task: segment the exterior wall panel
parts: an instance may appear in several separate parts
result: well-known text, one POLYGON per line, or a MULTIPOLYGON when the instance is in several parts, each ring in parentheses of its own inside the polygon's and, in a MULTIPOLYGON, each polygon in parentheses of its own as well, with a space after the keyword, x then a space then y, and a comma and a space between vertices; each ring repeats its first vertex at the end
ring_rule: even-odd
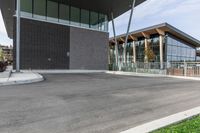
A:
POLYGON ((70 30, 70 69, 77 69, 96 70, 107 70, 108 68, 108 43, 109 37, 108 33, 95 31, 78 28, 71 27, 70 30))
MULTIPOLYGON (((107 46, 109 38, 108 33, 79 28, 71 27, 64 25, 62 25, 33 20, 29 19, 21 18, 21 31, 20 54, 20 68, 23 69, 74 69, 97 70, 107 70, 108 66, 108 50, 107 46)), ((14 41, 14 67, 15 69, 16 59, 15 55, 16 53, 16 35, 15 37, 16 29, 14 23, 14 37, 13 35, 14 41)))
MULTIPOLYGON (((70 28, 68 26, 64 26, 55 24, 32 20, 21 18, 21 32, 20 53, 20 65, 21 69, 69 69, 69 57, 67 56, 67 52, 69 52, 69 32, 70 28)), ((14 37, 14 54, 16 49, 15 44, 15 34, 14 37)), ((14 68, 15 66, 15 57, 14 59, 14 68)), ((14 33, 16 33, 15 31, 14 29, 14 33)), ((15 30, 15 25, 14 28, 15 30)))

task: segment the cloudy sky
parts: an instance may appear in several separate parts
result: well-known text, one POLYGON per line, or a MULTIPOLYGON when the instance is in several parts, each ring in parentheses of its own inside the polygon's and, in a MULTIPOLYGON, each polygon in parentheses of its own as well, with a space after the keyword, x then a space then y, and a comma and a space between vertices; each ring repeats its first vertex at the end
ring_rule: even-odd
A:
MULTIPOLYGON (((131 31, 161 23, 166 22, 189 34, 190 35, 200 40, 200 0, 147 0, 146 2, 136 8, 134 12, 133 20, 131 26, 131 31)), ((121 16, 116 19, 115 20, 116 26, 116 30, 117 34, 121 34, 126 32, 127 28, 128 20, 130 12, 127 12, 121 16)), ((6 44, 10 44, 13 42, 11 40, 7 38, 7 36, 2 19, 1 14, 0 16, 0 43, 3 44, 8 45, 6 44)), ((109 26, 110 36, 114 35, 113 34, 112 31, 111 23, 109 26)))

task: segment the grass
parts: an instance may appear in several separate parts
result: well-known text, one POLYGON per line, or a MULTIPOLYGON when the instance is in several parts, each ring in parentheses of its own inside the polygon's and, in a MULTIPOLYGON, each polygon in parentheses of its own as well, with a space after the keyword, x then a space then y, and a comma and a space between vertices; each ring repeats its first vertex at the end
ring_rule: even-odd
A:
POLYGON ((188 119, 184 121, 170 126, 157 130, 151 133, 200 133, 200 115, 195 117, 194 117, 190 119, 188 119))

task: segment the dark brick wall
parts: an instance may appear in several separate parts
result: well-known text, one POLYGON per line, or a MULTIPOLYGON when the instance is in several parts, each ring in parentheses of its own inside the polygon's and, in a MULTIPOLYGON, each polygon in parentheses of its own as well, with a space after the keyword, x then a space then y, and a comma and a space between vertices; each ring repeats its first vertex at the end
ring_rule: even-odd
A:
MULTIPOLYGON (((101 32, 83 29, 66 26, 50 23, 39 21, 21 18, 21 31, 20 64, 20 68, 23 69, 75 69, 98 70, 107 70, 107 64, 108 60, 107 51, 108 50, 107 46, 109 38, 108 33, 101 32), (69 51, 69 55, 67 54, 69 51)), ((16 38, 14 34, 14 69, 15 67, 15 51, 16 47, 15 46, 16 38)), ((14 33, 16 28, 14 23, 14 33)))
POLYGON ((109 35, 108 33, 95 31, 82 29, 80 28, 71 27, 70 30, 70 69, 78 69, 97 70, 107 70, 108 68, 108 45, 109 35))
MULTIPOLYGON (((69 52, 69 35, 70 27, 55 24, 37 21, 22 18, 21 21, 21 32, 20 53, 21 57, 20 55, 21 60, 20 61, 21 69, 69 69, 69 57, 67 56, 67 52, 69 52)), ((15 48, 15 34, 14 36, 14 50, 15 48)), ((14 68, 15 66, 15 60, 14 62, 14 68)))

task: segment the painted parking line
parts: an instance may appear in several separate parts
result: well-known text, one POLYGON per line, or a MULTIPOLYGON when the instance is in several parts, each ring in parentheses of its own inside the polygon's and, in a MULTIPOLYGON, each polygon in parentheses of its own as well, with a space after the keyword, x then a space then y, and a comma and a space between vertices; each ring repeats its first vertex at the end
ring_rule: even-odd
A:
POLYGON ((144 124, 133 128, 122 132, 120 133, 146 133, 151 132, 158 129, 168 126, 175 123, 180 122, 183 120, 190 118, 199 114, 200 114, 200 107, 198 107, 182 112, 159 119, 151 122, 147 123, 144 124))

